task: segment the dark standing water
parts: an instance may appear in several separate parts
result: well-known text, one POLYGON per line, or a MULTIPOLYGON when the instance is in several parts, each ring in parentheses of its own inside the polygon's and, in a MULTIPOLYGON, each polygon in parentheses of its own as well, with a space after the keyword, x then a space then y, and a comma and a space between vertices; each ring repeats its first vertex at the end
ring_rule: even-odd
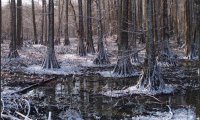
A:
POLYGON ((200 89, 185 90, 180 93, 176 93, 173 95, 167 95, 155 96, 162 102, 159 102, 155 99, 153 97, 137 95, 138 96, 131 96, 120 98, 110 98, 99 94, 100 92, 112 89, 125 89, 124 86, 128 87, 136 84, 137 79, 132 78, 120 79, 120 80, 97 77, 77 77, 73 78, 61 78, 46 85, 47 86, 40 87, 34 90, 30 91, 27 95, 32 96, 32 104, 38 109, 38 113, 35 113, 32 117, 39 119, 46 119, 50 110, 51 110, 53 119, 54 120, 66 119, 66 114, 71 114, 66 112, 68 110, 72 110, 74 115, 81 115, 83 119, 88 120, 100 119, 105 120, 130 118, 137 115, 146 115, 150 114, 146 111, 163 111, 168 112, 169 110, 166 105, 170 105, 172 109, 177 109, 175 108, 190 106, 195 109, 196 114, 198 119, 200 116, 200 89))

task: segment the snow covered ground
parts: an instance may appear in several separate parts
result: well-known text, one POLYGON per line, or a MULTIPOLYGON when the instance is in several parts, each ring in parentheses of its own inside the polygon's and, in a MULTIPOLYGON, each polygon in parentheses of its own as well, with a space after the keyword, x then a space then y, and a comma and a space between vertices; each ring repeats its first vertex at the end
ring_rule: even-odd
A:
POLYGON ((173 109, 168 112, 159 112, 161 111, 156 112, 152 112, 151 115, 144 116, 140 116, 132 117, 132 120, 196 120, 196 115, 193 109, 191 108, 181 108, 177 109, 173 109))
POLYGON ((137 88, 137 86, 132 86, 124 90, 112 90, 112 91, 110 90, 103 93, 102 94, 106 96, 113 97, 118 97, 130 95, 139 94, 153 95, 158 94, 163 94, 161 93, 166 94, 173 93, 174 89, 174 87, 170 85, 165 84, 165 87, 163 89, 156 91, 150 91, 146 89, 142 88, 137 88))

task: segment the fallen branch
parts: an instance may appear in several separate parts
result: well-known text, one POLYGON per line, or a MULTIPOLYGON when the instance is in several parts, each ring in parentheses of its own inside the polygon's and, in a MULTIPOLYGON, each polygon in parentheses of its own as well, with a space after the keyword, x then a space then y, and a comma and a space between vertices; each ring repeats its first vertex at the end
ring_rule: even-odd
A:
POLYGON ((50 81, 54 80, 58 78, 58 76, 51 78, 47 80, 37 83, 34 84, 30 86, 26 87, 23 89, 13 93, 11 94, 24 94, 36 87, 43 85, 50 82, 50 81))

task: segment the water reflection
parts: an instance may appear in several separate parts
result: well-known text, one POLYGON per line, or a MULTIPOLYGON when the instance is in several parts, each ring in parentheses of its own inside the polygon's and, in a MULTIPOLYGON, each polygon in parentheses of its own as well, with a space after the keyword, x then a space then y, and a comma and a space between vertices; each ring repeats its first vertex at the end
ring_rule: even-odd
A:
MULTIPOLYGON (((104 120, 115 119, 121 119, 142 114, 149 114, 145 111, 151 111, 155 110, 164 111, 169 111, 165 104, 164 105, 156 103, 156 101, 150 97, 146 97, 138 95, 133 97, 115 98, 106 97, 98 94, 104 90, 117 89, 121 89, 125 86, 128 87, 132 85, 135 85, 136 81, 131 78, 123 79, 119 80, 111 79, 104 79, 96 77, 78 77, 74 78, 61 78, 54 83, 49 83, 47 86, 38 88, 34 90, 27 95, 33 96, 33 103, 40 111, 44 118, 48 118, 47 117, 50 110, 52 113, 52 117, 57 120, 61 119, 63 117, 58 115, 62 112, 62 114, 69 110, 74 110, 84 118, 82 119, 91 120, 100 118, 104 120), (44 109, 43 111, 39 109, 44 109)), ((156 96, 164 103, 169 104, 174 107, 175 106, 186 106, 190 105, 196 107, 197 116, 200 116, 200 89, 195 91, 187 91, 182 95, 175 95, 167 96, 169 95, 161 96, 156 96)))

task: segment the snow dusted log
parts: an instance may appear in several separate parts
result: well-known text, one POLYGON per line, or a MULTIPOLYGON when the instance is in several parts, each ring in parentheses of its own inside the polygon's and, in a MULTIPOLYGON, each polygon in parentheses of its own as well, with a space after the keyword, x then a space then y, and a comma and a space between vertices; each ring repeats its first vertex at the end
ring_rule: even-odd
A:
POLYGON ((47 53, 46 58, 45 58, 43 63, 42 66, 45 70, 46 69, 61 68, 60 67, 58 63, 55 55, 54 44, 54 2, 53 0, 49 0, 49 23, 48 42, 47 53))
POLYGON ((101 17, 102 19, 101 12, 101 1, 99 0, 96 1, 97 7, 98 23, 98 54, 96 59, 95 57, 95 61, 94 59, 93 63, 99 65, 103 65, 110 64, 110 62, 105 49, 104 47, 103 40, 103 30, 102 21, 101 17))

